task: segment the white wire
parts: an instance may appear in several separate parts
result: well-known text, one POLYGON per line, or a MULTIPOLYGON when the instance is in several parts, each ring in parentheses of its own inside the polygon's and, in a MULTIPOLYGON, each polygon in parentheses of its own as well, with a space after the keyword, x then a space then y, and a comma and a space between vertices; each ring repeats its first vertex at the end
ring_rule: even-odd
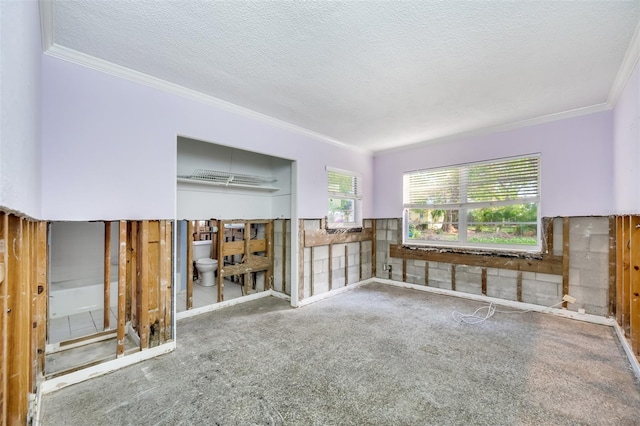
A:
MULTIPOLYGON (((458 311, 453 311, 452 316, 455 321, 459 322, 473 325, 478 324, 492 317, 496 312, 501 313, 507 313, 505 314, 515 313, 519 314, 523 313, 532 312, 532 309, 524 310, 511 310, 509 311, 497 310, 493 302, 492 302, 487 306, 483 306, 477 309, 471 314, 464 314, 458 311), (479 315, 479 313, 484 310, 488 310, 485 315, 479 315)), ((546 309, 550 309, 555 307, 563 303, 563 300, 553 305, 543 308, 546 309)))

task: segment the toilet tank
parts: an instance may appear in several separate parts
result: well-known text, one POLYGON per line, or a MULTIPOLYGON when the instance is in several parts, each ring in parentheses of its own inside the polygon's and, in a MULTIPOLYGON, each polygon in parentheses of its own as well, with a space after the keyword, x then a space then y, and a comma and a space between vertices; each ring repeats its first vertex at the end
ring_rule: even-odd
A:
POLYGON ((193 241, 193 260, 197 260, 203 258, 210 258, 211 256, 212 240, 206 241, 193 241))

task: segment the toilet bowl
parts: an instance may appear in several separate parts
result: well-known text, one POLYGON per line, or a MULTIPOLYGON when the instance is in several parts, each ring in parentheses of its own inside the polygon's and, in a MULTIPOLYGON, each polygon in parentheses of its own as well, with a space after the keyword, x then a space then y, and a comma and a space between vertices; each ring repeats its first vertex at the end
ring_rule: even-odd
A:
POLYGON ((215 285, 214 272, 217 270, 218 262, 217 260, 209 258, 201 258, 196 261, 196 267, 200 280, 199 282, 201 286, 207 287, 215 285))

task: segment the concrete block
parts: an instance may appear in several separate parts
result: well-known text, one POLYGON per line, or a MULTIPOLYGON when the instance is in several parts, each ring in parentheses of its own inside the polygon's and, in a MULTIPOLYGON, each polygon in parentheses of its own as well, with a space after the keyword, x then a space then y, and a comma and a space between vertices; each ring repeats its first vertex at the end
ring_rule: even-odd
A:
MULTIPOLYGON (((570 220, 570 234, 575 234, 581 234, 588 237, 595 234, 606 235, 608 236, 609 232, 609 222, 608 217, 572 217, 570 220)), ((571 239, 574 235, 570 235, 571 239)))
POLYGON ((599 289, 577 286, 569 284, 569 294, 576 298, 576 303, 587 304, 594 306, 604 307, 608 307, 608 289, 599 289))
POLYGON ((387 229, 392 230, 397 230, 399 229, 398 220, 396 219, 388 219, 388 224, 387 229))
POLYGON ((599 253, 604 253, 608 255, 609 251, 609 235, 599 235, 597 234, 590 237, 589 246, 589 251, 599 253))
POLYGON ((456 268, 456 272, 460 271, 461 272, 465 272, 473 274, 481 274, 483 268, 478 266, 457 265, 456 268))
POLYGON ((382 229, 377 229, 376 232, 376 239, 377 241, 386 240, 387 232, 386 230, 382 229))
MULTIPOLYGON (((433 269, 435 270, 430 270, 429 275, 429 281, 433 280, 438 281, 452 282, 451 281, 451 275, 450 271, 445 270, 441 269, 433 269)), ((450 289, 450 285, 449 283, 449 287, 450 289)))
POLYGON ((517 280, 513 278, 509 277, 503 277, 497 276, 491 275, 493 276, 487 276, 487 296, 499 298, 509 300, 517 300, 517 280))
POLYGON ((532 272, 522 272, 522 276, 523 280, 530 280, 535 281, 536 279, 536 273, 532 272))
POLYGON ((537 295, 554 297, 558 298, 562 298, 562 285, 542 281, 526 280, 523 279, 522 286, 523 301, 525 294, 530 295, 537 295))
POLYGON ((482 279, 481 274, 471 273, 465 272, 464 270, 460 270, 456 267, 456 289, 459 286, 457 285, 467 283, 476 285, 481 285, 482 279))
POLYGON ((376 222, 376 229, 379 230, 386 230, 387 226, 387 220, 385 219, 377 219, 376 222))
POLYGON ((562 284, 562 276, 560 275, 556 275, 541 273, 534 273, 535 277, 534 277, 536 281, 543 281, 558 284, 562 284))
POLYGON ((464 281, 462 282, 458 282, 457 277, 456 275, 456 291, 458 291, 473 294, 482 294, 481 288, 481 284, 480 283, 468 282, 464 281))
POLYGON ((487 268, 487 276, 493 275, 495 276, 499 275, 499 269, 495 268, 487 268))
POLYGON ((414 260, 413 262, 416 267, 420 267, 424 268, 426 266, 427 262, 423 260, 414 260))
POLYGON ((586 236, 582 234, 570 234, 570 243, 569 248, 570 252, 589 252, 590 237, 586 236))
POLYGON ((570 267, 582 270, 591 271, 598 271, 603 270, 608 271, 608 264, 609 258, 608 253, 584 252, 570 252, 569 259, 570 267))
POLYGON ((516 278, 518 274, 518 272, 514 270, 500 269, 499 270, 498 275, 502 277, 516 278))
POLYGON ((397 243, 397 232, 393 230, 389 230, 387 231, 386 232, 386 240, 391 243, 397 243))
POLYGON ((429 279, 429 286, 432 287, 438 288, 451 290, 451 284, 450 280, 448 281, 444 281, 432 279, 429 279))
POLYGON ((314 247, 313 252, 313 256, 314 260, 328 259, 329 255, 328 246, 317 246, 319 247, 314 247))

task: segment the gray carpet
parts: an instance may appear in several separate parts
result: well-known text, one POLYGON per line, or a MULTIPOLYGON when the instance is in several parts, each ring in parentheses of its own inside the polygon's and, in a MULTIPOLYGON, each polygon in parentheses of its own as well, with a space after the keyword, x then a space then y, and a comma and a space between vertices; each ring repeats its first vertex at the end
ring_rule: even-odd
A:
POLYGON ((483 303, 378 284, 371 284, 299 309, 291 309, 286 302, 271 297, 179 321, 178 349, 174 352, 43 396, 42 425, 448 425, 566 425, 581 424, 640 425, 640 388, 612 328, 535 313, 499 314, 477 325, 459 324, 452 319, 452 310, 470 314, 483 303))

